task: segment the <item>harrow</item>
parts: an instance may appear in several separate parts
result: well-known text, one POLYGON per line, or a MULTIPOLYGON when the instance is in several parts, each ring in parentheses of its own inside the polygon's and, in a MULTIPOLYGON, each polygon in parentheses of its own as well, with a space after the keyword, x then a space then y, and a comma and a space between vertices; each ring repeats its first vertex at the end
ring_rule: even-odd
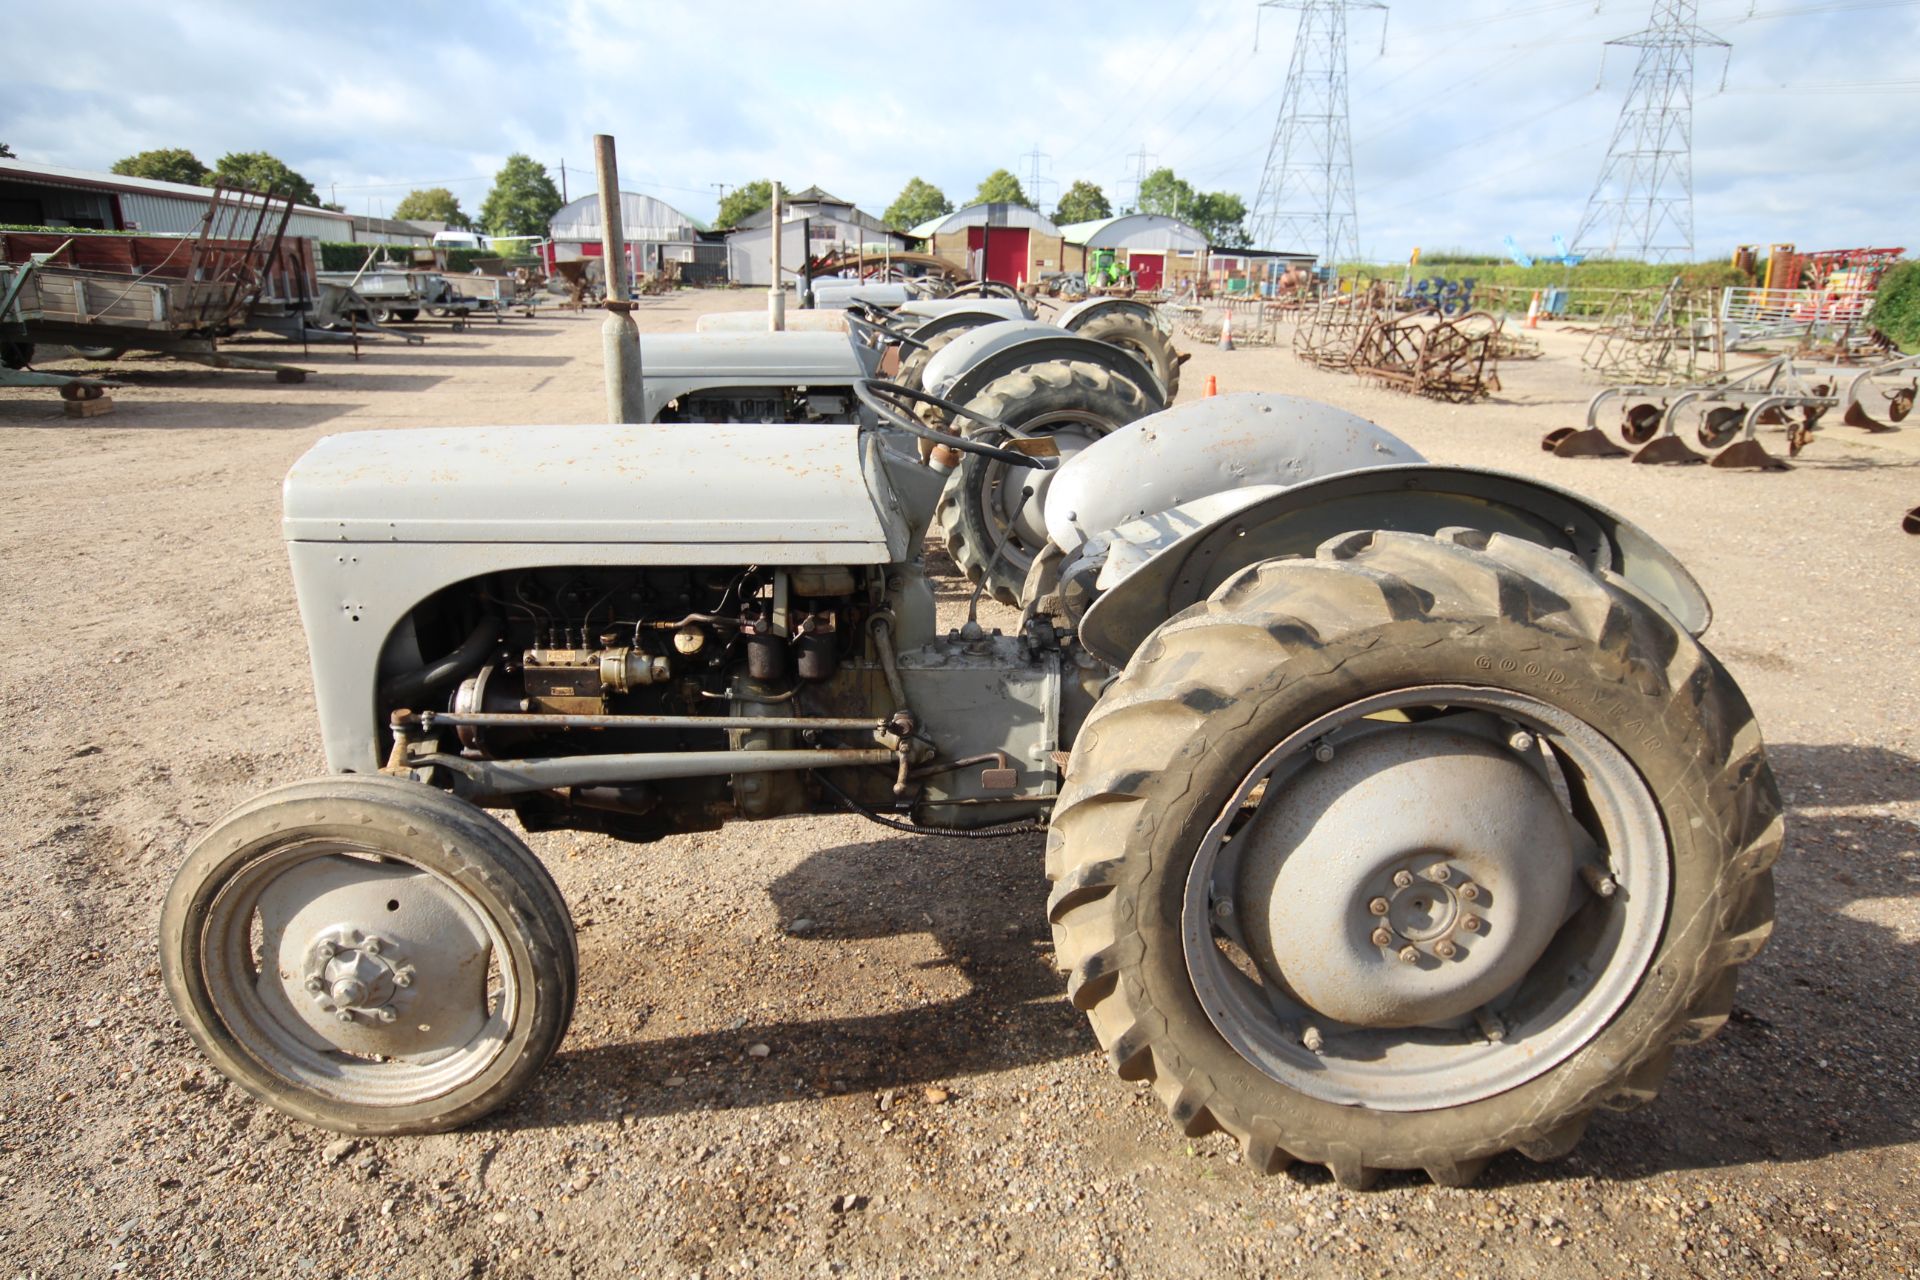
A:
POLYGON ((1829 411, 1840 409, 1842 422, 1870 432, 1894 431, 1910 413, 1920 388, 1920 356, 1907 356, 1864 367, 1838 365, 1779 356, 1722 381, 1688 387, 1628 386, 1604 388, 1589 401, 1584 428, 1560 428, 1545 435, 1541 448, 1562 457, 1631 457, 1637 463, 1675 465, 1705 462, 1725 469, 1784 470, 1789 464, 1769 453, 1756 437, 1761 426, 1786 426, 1790 456, 1797 456, 1811 440, 1814 428, 1829 411), (1603 428, 1602 418, 1609 407, 1617 407, 1618 418, 1603 428))

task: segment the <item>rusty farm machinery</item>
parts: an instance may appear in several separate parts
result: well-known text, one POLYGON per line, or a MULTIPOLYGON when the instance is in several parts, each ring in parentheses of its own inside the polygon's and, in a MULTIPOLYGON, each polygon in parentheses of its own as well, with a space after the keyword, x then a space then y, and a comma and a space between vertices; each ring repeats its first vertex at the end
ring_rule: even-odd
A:
POLYGON ((1505 340, 1502 320, 1485 311, 1469 311, 1452 317, 1430 303, 1410 312, 1401 310, 1404 300, 1380 283, 1302 310, 1291 341, 1296 358, 1322 368, 1345 371, 1412 394, 1457 403, 1479 399, 1499 389, 1498 364, 1503 348, 1523 352, 1505 340))
POLYGON ((1583 428, 1561 427, 1544 436, 1541 448, 1562 457, 1631 457, 1634 462, 1673 465, 1705 463, 1725 469, 1782 470, 1789 465, 1760 444, 1757 429, 1773 425, 1786 428, 1789 456, 1799 456, 1824 416, 1837 409, 1845 424, 1871 432, 1895 431, 1911 412, 1920 389, 1920 354, 1856 366, 1811 361, 1783 354, 1719 381, 1691 386, 1616 386, 1599 391, 1589 403, 1583 428))

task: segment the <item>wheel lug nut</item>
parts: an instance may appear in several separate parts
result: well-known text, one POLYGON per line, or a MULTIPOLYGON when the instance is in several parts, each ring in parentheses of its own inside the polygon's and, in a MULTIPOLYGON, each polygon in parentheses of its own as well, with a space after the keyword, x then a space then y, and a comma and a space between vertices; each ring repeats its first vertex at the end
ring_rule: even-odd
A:
POLYGON ((1479 887, 1474 882, 1466 882, 1461 885, 1457 891, 1460 898, 1470 902, 1478 900, 1480 893, 1479 887))
POLYGON ((393 1023, 396 1019, 397 1015, 394 1009, 389 1006, 384 1006, 376 1010, 376 1015, 382 1023, 393 1023))
POLYGON ((1335 757, 1335 749, 1330 743, 1322 742, 1315 745, 1313 749, 1313 756, 1316 761, 1323 764, 1331 762, 1335 757))
POLYGON ((393 976, 393 982, 398 987, 410 987, 414 972, 409 968, 396 971, 393 976))
POLYGON ((1617 885, 1613 878, 1599 868, 1587 863, 1580 868, 1580 874, 1590 889, 1597 897, 1606 898, 1613 896, 1617 889, 1617 885))
POLYGON ((1387 915, 1390 905, 1386 897, 1375 897, 1370 902, 1368 908, 1371 914, 1377 916, 1387 915))
POLYGON ((1420 955, 1418 949, 1409 944, 1398 953, 1399 959, 1407 963, 1416 963, 1420 955))
POLYGON ((367 955, 379 955, 381 948, 381 941, 376 937, 367 937, 359 948, 367 955))
POLYGON ((1234 916, 1235 905, 1231 897, 1218 899, 1213 909, 1216 917, 1224 919, 1234 916))
POLYGON ((1393 884, 1397 887, 1404 888, 1410 886, 1413 878, 1410 872, 1402 870, 1395 873, 1393 877, 1393 884))
POLYGON ((1376 946, 1385 947, 1390 946, 1393 940, 1393 934, 1391 930, 1383 926, 1375 930, 1371 936, 1371 940, 1376 946))
POLYGON ((324 990, 325 985, 321 978, 317 977, 309 977, 305 983, 305 989, 311 993, 319 993, 324 990))
POLYGON ((351 1023, 354 1021, 353 1014, 349 1011, 343 1009, 336 1013, 336 1017, 339 1022, 346 1023, 351 1023))
POLYGON ((1324 1046, 1324 1038, 1322 1033, 1317 1027, 1309 1025, 1303 1032, 1301 1040, 1303 1047, 1309 1051, 1316 1054, 1320 1053, 1324 1046))
POLYGON ((1468 914, 1464 916, 1461 922, 1462 928, 1469 932, 1477 932, 1482 926, 1482 921, 1480 917, 1468 914))
POLYGON ((1432 865, 1427 874, 1431 880, 1437 883, 1445 883, 1451 879, 1451 869, 1445 863, 1432 865))
POLYGON ((1457 954, 1457 946, 1449 939, 1442 939, 1435 944, 1434 948, 1435 954, 1444 959, 1451 959, 1457 954))
POLYGON ((335 957, 338 952, 337 946, 331 942, 323 942, 317 949, 317 954, 323 959, 331 959, 335 957))
POLYGON ((1513 751, 1524 754, 1534 751, 1536 744, 1536 740, 1530 732, 1523 729, 1513 733, 1508 740, 1508 744, 1513 751))

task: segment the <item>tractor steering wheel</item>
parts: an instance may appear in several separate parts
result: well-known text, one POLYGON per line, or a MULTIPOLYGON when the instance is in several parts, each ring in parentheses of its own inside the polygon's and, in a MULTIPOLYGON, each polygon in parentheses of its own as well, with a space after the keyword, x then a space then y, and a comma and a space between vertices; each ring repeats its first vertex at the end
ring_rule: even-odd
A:
POLYGON ((1000 421, 933 394, 880 379, 857 379, 853 385, 857 398, 883 422, 922 439, 1019 467, 1049 470, 1059 466, 1059 457, 1037 457, 932 429, 922 423, 913 415, 910 405, 928 404, 956 417, 968 418, 1015 439, 1035 438, 1000 421))
POLYGON ((868 303, 857 300, 849 303, 845 309, 850 324, 858 326, 869 333, 877 332, 886 339, 897 342, 906 347, 925 349, 928 344, 913 337, 894 321, 890 314, 868 303))

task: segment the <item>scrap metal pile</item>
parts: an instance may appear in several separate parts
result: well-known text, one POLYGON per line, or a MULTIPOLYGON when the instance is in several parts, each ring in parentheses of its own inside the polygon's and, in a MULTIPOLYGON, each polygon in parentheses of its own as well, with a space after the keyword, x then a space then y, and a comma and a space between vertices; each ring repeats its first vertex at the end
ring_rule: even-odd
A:
POLYGON ((1295 357, 1319 367, 1349 372, 1413 394, 1458 403, 1473 401, 1499 389, 1497 367, 1504 341, 1502 321, 1485 311, 1472 311, 1450 318, 1431 308, 1402 313, 1400 300, 1381 282, 1346 296, 1330 299, 1301 312, 1292 337, 1295 357))
POLYGON ((1811 361, 1785 354, 1724 379, 1693 386, 1630 386, 1606 388, 1590 400, 1584 428, 1560 428, 1543 437, 1542 448, 1561 457, 1620 457, 1651 464, 1689 464, 1702 462, 1728 469, 1785 470, 1788 464, 1768 452, 1756 437, 1759 426, 1785 427, 1790 456, 1797 456, 1811 439, 1815 427, 1826 414, 1837 408, 1846 424, 1872 432, 1895 430, 1910 415, 1920 391, 1920 355, 1900 357, 1864 366, 1811 361))
POLYGON ((1712 355, 1712 338, 1708 337, 1704 352, 1700 335, 1709 333, 1715 312, 1710 294, 1683 290, 1678 275, 1664 289, 1623 292, 1613 298, 1582 355, 1582 364, 1605 381, 1629 384, 1684 384, 1699 380, 1701 355, 1712 355))

